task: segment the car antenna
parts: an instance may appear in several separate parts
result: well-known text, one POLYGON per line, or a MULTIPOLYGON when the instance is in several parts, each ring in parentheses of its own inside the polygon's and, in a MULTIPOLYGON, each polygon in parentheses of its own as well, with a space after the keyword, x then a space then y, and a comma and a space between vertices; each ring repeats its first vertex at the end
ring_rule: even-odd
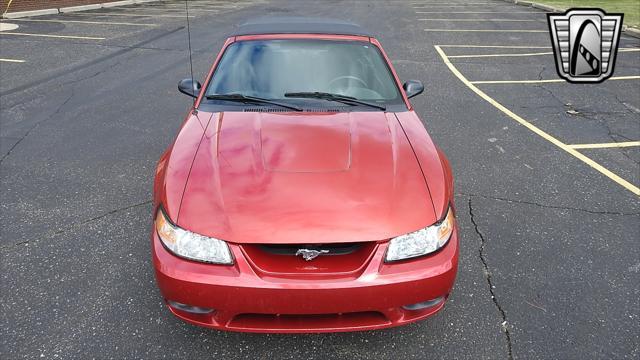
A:
MULTIPOLYGON (((192 83, 193 84, 194 79, 193 72, 192 51, 190 33, 190 28, 189 11, 188 0, 185 0, 186 20, 187 25, 188 43, 189 58, 190 72, 192 83)), ((195 105, 196 99, 195 97, 193 100, 194 105, 195 105)), ((194 90, 196 89, 192 89, 192 91, 194 90)))

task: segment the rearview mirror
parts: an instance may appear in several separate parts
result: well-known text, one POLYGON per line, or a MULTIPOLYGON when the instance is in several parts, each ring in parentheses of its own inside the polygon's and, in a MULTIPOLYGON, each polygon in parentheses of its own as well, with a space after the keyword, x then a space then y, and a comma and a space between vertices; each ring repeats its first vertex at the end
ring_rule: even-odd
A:
POLYGON ((199 94, 201 89, 201 85, 199 82, 195 81, 191 78, 187 78, 182 80, 181 80, 178 85, 178 89, 180 92, 195 98, 197 98, 199 94))
POLYGON ((408 81, 404 83, 403 88, 408 98, 411 98, 420 94, 424 91, 424 86, 421 81, 417 80, 408 80, 408 81))

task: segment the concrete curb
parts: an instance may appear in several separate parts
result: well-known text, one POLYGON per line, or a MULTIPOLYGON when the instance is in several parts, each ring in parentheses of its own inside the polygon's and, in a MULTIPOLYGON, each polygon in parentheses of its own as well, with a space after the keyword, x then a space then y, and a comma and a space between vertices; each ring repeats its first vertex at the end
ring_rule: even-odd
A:
POLYGON ((120 6, 131 5, 135 3, 133 0, 127 0, 123 1, 116 1, 108 3, 102 3, 102 8, 108 8, 120 6))
POLYGON ((552 6, 534 2, 529 1, 511 0, 503 0, 503 1, 514 4, 538 9, 551 12, 564 12, 564 10, 559 8, 557 8, 552 6))
POLYGON ((25 17, 32 16, 51 15, 58 14, 59 10, 57 8, 54 8, 50 9, 45 9, 30 11, 14 12, 10 13, 6 13, 2 15, 2 18, 6 18, 8 19, 25 17))
POLYGON ((122 1, 117 1, 94 4, 78 6, 46 9, 27 11, 3 13, 1 18, 9 19, 38 16, 47 15, 54 15, 60 13, 65 13, 83 11, 100 9, 101 8, 108 8, 144 3, 161 1, 163 0, 126 0, 122 1))
MULTIPOLYGON (((502 0, 509 3, 513 3, 517 5, 525 6, 543 10, 555 13, 564 13, 566 9, 557 8, 552 6, 547 5, 529 1, 509 0, 502 0)), ((623 24, 622 28, 622 32, 626 35, 637 38, 640 38, 640 29, 633 27, 628 26, 623 24)))
POLYGON ((636 38, 640 38, 640 29, 624 25, 622 30, 626 35, 631 36, 636 38))
POLYGON ((89 5, 83 5, 79 6, 67 7, 59 8, 60 13, 74 12, 81 11, 94 10, 102 8, 102 4, 91 4, 89 5))
POLYGON ((564 11, 562 9, 547 5, 543 4, 536 3, 532 3, 531 6, 531 7, 542 10, 550 12, 559 13, 564 11))

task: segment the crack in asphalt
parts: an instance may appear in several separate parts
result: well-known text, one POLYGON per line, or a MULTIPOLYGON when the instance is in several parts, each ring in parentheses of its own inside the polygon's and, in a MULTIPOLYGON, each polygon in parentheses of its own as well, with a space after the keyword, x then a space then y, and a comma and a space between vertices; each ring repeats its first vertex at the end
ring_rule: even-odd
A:
POLYGON ((62 87, 66 85, 70 85, 72 84, 74 85, 78 83, 98 76, 112 69, 121 64, 121 60, 119 60, 114 63, 108 66, 107 66, 100 70, 90 75, 77 79, 62 83, 60 86, 62 87))
MULTIPOLYGON (((102 214, 96 216, 77 223, 73 223, 61 229, 55 231, 51 231, 47 234, 37 237, 39 240, 62 234, 70 230, 93 222, 114 214, 142 206, 152 203, 152 200, 147 200, 145 201, 111 210, 102 214)), ((0 247, 5 252, 10 252, 10 249, 22 245, 31 243, 31 240, 20 241, 20 242, 0 247)))
MULTIPOLYGON (((574 115, 594 121, 598 122, 601 126, 605 128, 607 132, 607 136, 615 142, 619 141, 616 137, 629 141, 633 140, 626 136, 613 131, 608 123, 604 119, 600 119, 596 114, 592 115, 581 110, 579 113, 574 115)), ((566 106, 566 104, 556 96, 554 92, 541 84, 534 85, 545 91, 562 106, 566 106)), ((608 91, 613 94, 617 102, 625 108, 625 112, 635 113, 627 104, 620 100, 617 94, 608 91)), ((622 148, 617 148, 623 156, 636 164, 640 164, 640 163, 636 161, 627 154, 628 149, 622 148)), ((544 65, 538 76, 538 80, 542 80, 542 74, 546 69, 544 65)), ((598 112, 598 114, 605 114, 602 112, 598 112)))
POLYGON ((555 100, 562 106, 564 107, 565 105, 565 103, 561 100, 554 94, 552 90, 549 89, 543 85, 534 85, 537 87, 545 91, 555 100))
MULTIPOLYGON (((553 91, 545 87, 544 85, 540 84, 536 84, 535 86, 545 91, 555 100, 563 107, 565 106, 565 103, 556 96, 553 92, 553 91)), ((538 80, 543 80, 542 75, 545 70, 546 70, 546 66, 543 66, 541 71, 539 72, 538 76, 538 80)))
POLYGON ((70 96, 59 105, 57 109, 53 113, 47 117, 33 124, 11 147, 2 157, 0 160, 0 166, 4 161, 12 152, 24 139, 28 137, 30 133, 43 123, 58 114, 59 114, 63 107, 73 98, 74 94, 74 90, 72 87, 70 96))
MULTIPOLYGON (((113 44, 102 44, 82 42, 70 41, 65 41, 64 44, 67 45, 74 45, 94 47, 112 49, 120 49, 143 50, 148 50, 166 52, 186 52, 186 49, 176 48, 144 47, 146 46, 133 46, 113 44)), ((193 53, 208 53, 210 49, 199 49, 197 50, 193 50, 193 53)), ((33 42, 41 42, 40 40, 28 41, 30 40, 26 39, 22 41, 33 42)))
MULTIPOLYGON (((607 132, 607 136, 615 142, 618 142, 620 137, 621 138, 626 141, 633 141, 635 140, 626 136, 613 131, 608 123, 605 119, 601 119, 598 115, 602 115, 607 114, 603 112, 595 113, 585 112, 581 112, 575 116, 578 116, 589 120, 598 122, 601 126, 605 128, 607 132)), ((631 150, 623 147, 615 148, 620 154, 637 165, 640 165, 640 163, 629 156, 627 152, 631 150)))
POLYGON ((504 333, 507 346, 508 359, 513 360, 512 344, 511 335, 509 331, 506 314, 499 301, 494 291, 495 286, 493 284, 491 273, 485 255, 485 247, 486 241, 479 229, 474 216, 471 197, 470 196, 468 202, 470 218, 476 233, 480 239, 479 257, 483 265, 485 276, 491 296, 493 302, 499 312, 502 319, 501 325, 504 333))
POLYGON ((180 27, 160 33, 146 40, 137 43, 128 48, 123 48, 110 54, 104 56, 90 61, 86 63, 71 67, 52 74, 41 79, 12 88, 0 93, 0 96, 4 96, 12 94, 35 87, 55 79, 94 65, 116 57, 131 51, 138 47, 142 46, 170 35, 185 28, 184 26, 180 26, 180 27))
POLYGON ((151 200, 147 200, 142 202, 115 209, 102 214, 83 221, 82 222, 73 224, 63 229, 57 230, 59 231, 54 232, 54 235, 58 235, 63 233, 75 227, 82 226, 87 224, 98 220, 111 215, 124 211, 149 204, 153 201, 151 200))
MULTIPOLYGON (((49 116, 37 122, 25 132, 25 134, 21 137, 18 140, 3 156, 0 160, 0 165, 6 159, 17 146, 21 142, 30 135, 30 133, 43 123, 58 114, 59 114, 62 109, 73 97, 75 93, 75 87, 71 86, 71 94, 56 110, 56 111, 49 116)), ((67 85, 74 85, 80 82, 99 76, 99 75, 108 71, 119 65, 120 65, 121 61, 118 61, 113 64, 102 69, 90 75, 81 78, 66 82, 60 85, 61 88, 67 85)), ((20 104, 17 104, 11 107, 13 107, 20 104)))
POLYGON ((464 193, 460 192, 458 195, 470 197, 478 197, 492 200, 499 201, 529 205, 545 208, 564 210, 585 212, 587 213, 599 215, 608 215, 631 216, 640 216, 640 212, 635 213, 621 212, 606 211, 606 210, 601 211, 579 208, 566 206, 554 205, 548 205, 530 201, 498 197, 479 194, 468 193, 464 193))
POLYGON ((606 91, 613 95, 618 103, 622 105, 627 111, 628 112, 633 115, 637 115, 640 111, 636 108, 627 103, 620 99, 618 94, 607 89, 604 90, 606 91))
POLYGON ((580 111, 576 116, 582 117, 589 120, 598 122, 602 126, 607 129, 607 136, 616 142, 620 139, 616 139, 616 136, 628 141, 633 141, 633 139, 626 136, 613 131, 610 127, 608 123, 603 119, 601 119, 597 116, 598 114, 603 115, 607 114, 608 115, 612 115, 612 113, 600 112, 596 113, 594 112, 580 111))

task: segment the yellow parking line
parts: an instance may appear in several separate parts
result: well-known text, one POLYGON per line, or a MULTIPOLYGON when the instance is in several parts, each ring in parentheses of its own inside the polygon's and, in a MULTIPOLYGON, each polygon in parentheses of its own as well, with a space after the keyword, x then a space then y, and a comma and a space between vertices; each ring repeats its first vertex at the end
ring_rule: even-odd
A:
POLYGON ((533 30, 513 29, 505 30, 499 29, 501 30, 495 29, 424 29, 424 31, 431 32, 491 32, 510 33, 514 32, 523 33, 548 33, 548 30, 533 30))
POLYGON ((519 53, 509 54, 487 54, 465 55, 448 55, 448 58, 462 58, 495 57, 508 57, 529 56, 546 55, 553 54, 553 52, 541 52, 537 53, 525 53, 517 54, 519 53))
POLYGON ((11 19, 12 23, 14 21, 38 22, 64 23, 92 24, 99 25, 108 25, 131 26, 157 26, 157 24, 143 23, 138 23, 116 22, 107 22, 93 21, 71 20, 61 20, 39 19, 11 19))
POLYGON ((3 15, 6 14, 10 7, 13 0, 9 0, 6 7, 2 13, 3 15))
MULTIPOLYGON (((544 79, 542 80, 500 80, 478 81, 470 81, 470 84, 525 84, 546 83, 563 83, 567 81, 563 79, 544 79)), ((618 77, 612 77, 607 80, 633 80, 640 79, 640 76, 620 76, 618 77)))
POLYGON ((0 58, 0 62, 4 62, 19 63, 23 63, 26 61, 24 60, 12 59, 0 58))
POLYGON ((59 38, 74 39, 97 40, 104 40, 107 38, 99 37, 76 36, 68 35, 62 35, 42 34, 24 33, 4 32, 0 32, 0 35, 10 35, 25 36, 36 37, 59 38))
POLYGON ((469 81, 450 61, 440 46, 436 45, 435 48, 447 66, 454 75, 470 89, 479 96, 515 121, 524 126, 536 134, 577 158, 617 183, 636 195, 640 195, 640 188, 632 184, 586 156, 534 125, 518 115, 514 113, 485 93, 469 81))
POLYGON ((589 149, 610 148, 614 148, 629 147, 640 146, 640 141, 629 141, 627 142, 605 143, 583 144, 578 144, 566 145, 570 148, 575 149, 589 149))
MULTIPOLYGON (((454 55, 448 55, 448 59, 455 58, 467 58, 490 57, 519 57, 530 56, 549 55, 553 55, 553 52, 539 52, 537 53, 517 53, 495 54, 488 54, 454 55)), ((633 52, 640 51, 640 48, 623 48, 618 50, 618 52, 633 52)))
POLYGON ((459 21, 466 22, 482 22, 486 21, 503 22, 541 22, 544 20, 526 19, 456 19, 434 18, 420 18, 419 21, 442 21, 455 22, 459 21))
MULTIPOLYGON (((68 13, 64 15, 70 16, 68 15, 75 16, 95 16, 99 15, 114 16, 137 17, 154 17, 177 18, 185 18, 187 15, 177 15, 155 14, 132 14, 128 13, 106 12, 76 12, 72 13, 68 13)), ((196 17, 193 15, 189 15, 190 18, 196 17)))
POLYGON ((519 49, 517 48, 526 49, 551 49, 551 46, 528 46, 506 45, 476 45, 470 44, 472 45, 464 44, 445 44, 443 45, 436 45, 441 48, 443 47, 460 48, 500 48, 519 49))

